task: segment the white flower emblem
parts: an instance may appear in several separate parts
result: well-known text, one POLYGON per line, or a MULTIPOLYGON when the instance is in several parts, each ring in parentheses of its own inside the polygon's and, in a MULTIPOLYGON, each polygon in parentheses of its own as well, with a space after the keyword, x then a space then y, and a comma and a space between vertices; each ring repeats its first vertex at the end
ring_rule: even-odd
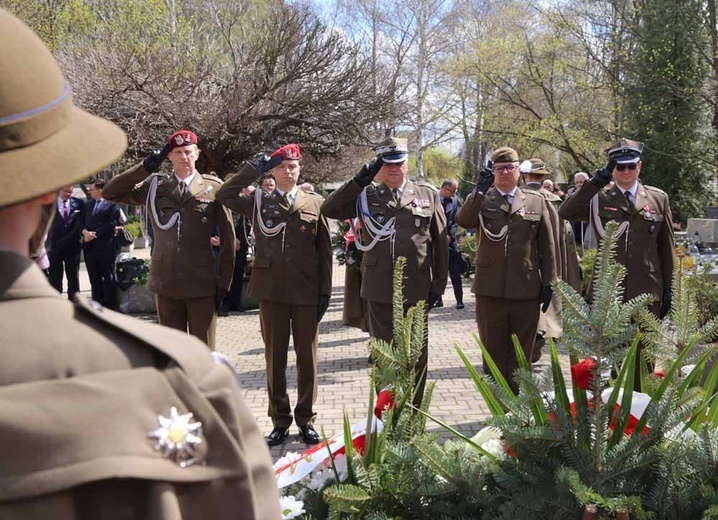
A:
POLYGON ((194 414, 190 413, 178 415, 176 407, 171 407, 168 418, 161 415, 157 416, 160 427, 148 433, 148 437, 158 439, 155 450, 162 451, 162 455, 166 458, 174 460, 180 467, 184 468, 198 462, 197 448, 202 442, 202 422, 191 422, 194 414))

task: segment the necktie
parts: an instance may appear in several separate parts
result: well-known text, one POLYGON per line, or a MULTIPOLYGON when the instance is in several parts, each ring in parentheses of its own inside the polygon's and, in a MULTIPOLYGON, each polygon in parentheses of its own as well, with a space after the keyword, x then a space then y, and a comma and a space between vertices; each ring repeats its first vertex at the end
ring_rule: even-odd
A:
POLYGON ((69 211, 67 203, 67 201, 63 201, 63 205, 62 214, 64 220, 67 221, 69 217, 69 211))
POLYGON ((396 189, 392 189, 393 199, 394 203, 397 205, 399 204, 400 200, 398 189, 399 188, 394 188, 396 189))
POLYGON ((505 194, 504 197, 510 208, 512 205, 511 194, 505 194))
POLYGON ((188 186, 187 183, 183 182, 181 184, 181 193, 183 197, 187 194, 188 190, 188 186))
POLYGON ((632 195, 630 191, 626 191, 625 190, 624 195, 628 203, 629 207, 633 207, 634 204, 632 199, 632 195))
POLYGON ((95 215, 99 210, 101 206, 103 201, 102 200, 98 200, 95 204, 93 208, 92 214, 95 215))

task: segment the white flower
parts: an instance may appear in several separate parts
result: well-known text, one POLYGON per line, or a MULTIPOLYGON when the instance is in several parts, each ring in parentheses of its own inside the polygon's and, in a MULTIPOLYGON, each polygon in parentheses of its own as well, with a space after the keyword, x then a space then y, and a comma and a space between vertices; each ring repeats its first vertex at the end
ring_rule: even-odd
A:
POLYGON ((282 515, 283 520, 288 520, 299 517, 305 512, 304 507, 304 503, 293 496, 282 496, 280 499, 280 508, 282 515))
POLYGON ((337 473, 339 477, 339 481, 341 482, 345 481, 348 477, 348 469, 346 456, 343 453, 334 457, 334 465, 336 469, 337 473))
POLYGON ((296 452, 288 452, 285 456, 278 459, 274 465, 274 469, 276 470, 283 467, 287 466, 287 465, 298 461, 302 459, 302 455, 296 452))
POLYGON ((317 471, 314 472, 310 481, 307 486, 310 489, 314 491, 319 491, 324 488, 328 480, 333 478, 333 472, 329 471, 317 471))
POLYGON ((493 455, 497 457, 502 457, 505 455, 505 451, 504 442, 499 439, 490 439, 481 444, 481 448, 493 455))
POLYGON ((494 439, 501 439, 501 432, 498 428, 491 426, 486 426, 471 438, 472 441, 480 446, 489 440, 494 439))

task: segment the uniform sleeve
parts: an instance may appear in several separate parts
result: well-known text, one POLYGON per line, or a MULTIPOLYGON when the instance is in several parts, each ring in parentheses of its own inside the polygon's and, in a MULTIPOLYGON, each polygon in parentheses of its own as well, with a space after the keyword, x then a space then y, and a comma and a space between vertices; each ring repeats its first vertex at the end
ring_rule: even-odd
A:
POLYGON ((321 209, 322 214, 329 218, 340 220, 344 220, 356 217, 356 206, 357 198, 364 189, 352 179, 347 182, 328 196, 324 202, 321 209))
POLYGON ((234 269, 234 264, 236 256, 235 251, 235 241, 236 237, 233 220, 230 211, 220 203, 214 202, 215 210, 216 220, 220 241, 220 247, 219 270, 217 282, 218 287, 228 291, 231 285, 234 269))
POLYGON ((149 190, 149 183, 147 181, 150 175, 144 168, 143 164, 139 163, 109 180, 103 189, 102 194, 103 198, 109 201, 135 205, 145 205, 147 194, 149 190))
POLYGON ((326 217, 320 213, 319 223, 317 229, 316 245, 319 261, 319 294, 325 296, 331 296, 332 286, 333 252, 332 253, 331 239, 326 217))
POLYGON ((591 199, 600 191, 599 187, 590 182, 585 182, 580 189, 564 201, 559 210, 559 215, 564 219, 570 221, 589 221, 590 203, 591 199))
POLYGON ((472 229, 478 227, 479 214, 481 210, 485 196, 486 195, 473 191, 467 198, 465 203, 458 210, 455 217, 455 222, 460 226, 466 229, 472 229))
POLYGON ((665 195, 663 216, 664 220, 659 232, 657 248, 660 259, 663 279, 663 284, 664 290, 672 288, 672 284, 674 265, 674 258, 675 244, 673 226, 672 213, 668 196, 665 195))
POLYGON ((548 207, 549 203, 542 199, 543 208, 541 221, 537 237, 537 242, 541 275, 541 285, 546 286, 551 284, 557 279, 556 262, 555 256, 556 252, 554 234, 548 207))
POLYGON ((434 193, 434 213, 430 227, 430 233, 433 246, 433 257, 432 276, 431 293, 441 295, 444 291, 446 287, 448 275, 449 254, 448 247, 447 222, 445 213, 438 192, 434 193))
POLYGON ((239 172, 221 186, 214 199, 228 208, 237 213, 245 216, 251 218, 254 204, 254 195, 241 195, 242 190, 256 181, 260 174, 253 165, 246 163, 239 172))

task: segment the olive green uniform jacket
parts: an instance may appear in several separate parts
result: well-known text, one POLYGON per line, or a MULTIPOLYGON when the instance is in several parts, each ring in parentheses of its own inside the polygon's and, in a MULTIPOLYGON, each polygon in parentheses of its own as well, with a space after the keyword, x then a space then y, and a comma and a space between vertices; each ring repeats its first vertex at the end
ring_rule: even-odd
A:
MULTIPOLYGON (((363 254, 363 278, 360 293, 363 299, 384 303, 392 303, 392 283, 394 260, 401 256, 407 259, 404 275, 403 295, 405 304, 410 306, 428 299, 430 294, 443 294, 448 279, 448 246, 445 214, 437 190, 430 186, 407 179, 398 205, 394 203, 391 189, 384 184, 372 185, 363 188, 352 179, 327 197, 321 211, 328 217, 343 220, 357 216, 357 197, 366 189, 369 214, 374 220, 384 224, 394 216, 396 232, 392 254, 391 240, 377 242, 376 246, 363 254)), ((362 221, 362 236, 366 238, 366 215, 359 215, 362 221)))
POLYGON ((218 287, 228 292, 232 280, 235 256, 235 232, 230 212, 214 200, 222 182, 218 177, 196 173, 189 188, 189 193, 183 196, 175 176, 149 175, 141 163, 110 180, 103 190, 103 196, 106 200, 137 205, 147 205, 148 215, 152 223, 154 235, 154 243, 148 287, 153 292, 163 297, 181 300, 215 295, 218 287), (216 224, 220 240, 219 258, 215 259, 210 239, 216 224), (167 230, 162 230, 159 224, 167 224, 177 214, 180 219, 167 230), (156 182, 156 192, 152 201, 148 196, 153 182, 156 182))
POLYGON ((478 295, 499 298, 519 300, 538 299, 541 286, 550 285, 556 278, 555 250, 552 226, 547 201, 535 191, 517 189, 511 207, 495 188, 490 188, 486 194, 472 192, 457 213, 455 221, 466 229, 479 228, 479 213, 489 233, 497 234, 508 225, 508 235, 504 240, 491 241, 480 228, 476 230, 477 236, 476 271, 471 291, 478 295))
POLYGON ((217 195, 217 200, 234 211, 253 219, 254 232, 256 242, 254 263, 250 280, 249 295, 260 300, 268 300, 295 305, 317 305, 319 295, 330 296, 332 285, 332 247, 326 219, 319 213, 324 198, 317 194, 297 190, 296 199, 291 208, 276 190, 270 194, 262 193, 261 215, 256 215, 255 195, 241 195, 241 191, 257 179, 259 172, 250 164, 246 164, 239 172, 222 186, 217 195), (265 225, 272 228, 285 221, 286 229, 273 236, 266 236, 257 224, 256 218, 261 218, 265 225))
POLYGON ((608 221, 629 222, 629 228, 619 237, 616 252, 616 259, 627 268, 624 298, 628 300, 645 293, 651 294, 656 304, 661 301, 664 289, 671 289, 674 260, 674 240, 672 215, 667 194, 658 188, 639 184, 635 204, 630 205, 619 188, 615 185, 608 190, 602 190, 590 182, 585 182, 581 189, 566 200, 558 213, 564 218, 571 221, 591 221, 591 227, 596 233, 596 225, 589 207, 592 197, 598 197, 598 212, 601 223, 605 227, 608 221))
POLYGON ((14 253, 0 252, 0 331, 4 361, 0 369, 0 441, 4 448, 0 463, 0 518, 21 518, 25 520, 97 520, 280 519, 277 488, 267 447, 242 399, 234 374, 228 367, 214 362, 205 345, 185 334, 86 304, 72 304, 53 290, 33 261, 14 253), (158 416, 168 416, 172 406, 181 414, 193 413, 192 420, 202 422, 202 441, 197 452, 204 461, 184 468, 155 449, 157 440, 147 434, 159 427, 158 416))

